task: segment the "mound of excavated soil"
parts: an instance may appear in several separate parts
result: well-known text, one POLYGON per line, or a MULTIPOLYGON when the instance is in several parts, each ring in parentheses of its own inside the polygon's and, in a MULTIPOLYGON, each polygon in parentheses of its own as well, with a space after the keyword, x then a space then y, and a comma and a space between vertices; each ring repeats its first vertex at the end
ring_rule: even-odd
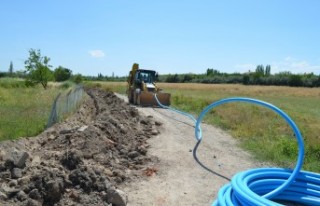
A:
POLYGON ((145 117, 140 115, 137 110, 115 96, 113 93, 95 89, 88 89, 88 96, 77 113, 61 124, 57 124, 36 137, 24 138, 14 141, 8 141, 0 143, 0 205, 24 205, 28 206, 45 205, 125 205, 127 200, 125 194, 117 189, 118 185, 140 173, 146 163, 150 162, 150 157, 146 156, 148 145, 145 140, 158 133, 157 126, 161 124, 154 121, 152 117, 145 117))

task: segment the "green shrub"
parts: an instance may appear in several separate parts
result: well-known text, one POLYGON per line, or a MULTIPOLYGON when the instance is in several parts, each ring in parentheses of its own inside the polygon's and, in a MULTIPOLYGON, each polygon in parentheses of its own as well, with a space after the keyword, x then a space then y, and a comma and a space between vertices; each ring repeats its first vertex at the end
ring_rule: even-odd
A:
POLYGON ((72 79, 73 79, 73 81, 77 84, 81 84, 79 83, 83 82, 83 78, 81 74, 77 74, 75 75, 74 75, 72 79))

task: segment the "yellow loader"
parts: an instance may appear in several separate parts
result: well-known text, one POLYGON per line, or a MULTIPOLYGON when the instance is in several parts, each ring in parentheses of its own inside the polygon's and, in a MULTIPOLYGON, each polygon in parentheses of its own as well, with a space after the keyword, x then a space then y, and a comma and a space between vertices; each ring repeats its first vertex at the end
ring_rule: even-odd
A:
POLYGON ((154 96, 155 93, 161 104, 168 106, 170 105, 170 99, 171 95, 168 93, 164 93, 161 89, 157 87, 156 82, 158 75, 154 70, 139 69, 139 64, 134 63, 130 72, 127 80, 128 84, 127 93, 129 102, 136 105, 143 106, 159 106, 154 96))

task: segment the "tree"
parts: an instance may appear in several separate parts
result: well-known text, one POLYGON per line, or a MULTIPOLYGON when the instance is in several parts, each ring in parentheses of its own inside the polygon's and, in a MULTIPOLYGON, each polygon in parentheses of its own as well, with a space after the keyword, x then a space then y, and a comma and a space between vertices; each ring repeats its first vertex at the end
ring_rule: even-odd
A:
POLYGON ((184 83, 191 82, 193 78, 193 75, 191 74, 185 74, 184 76, 183 74, 182 82, 184 83))
POLYGON ((319 74, 317 81, 315 82, 315 86, 320 87, 320 76, 319 74))
POLYGON ((50 59, 46 56, 41 56, 40 50, 30 49, 29 52, 29 56, 28 60, 25 61, 25 66, 27 74, 26 84, 29 86, 33 86, 40 83, 43 87, 46 90, 47 86, 48 81, 53 80, 53 73, 50 69, 51 66, 49 64, 50 59))
POLYGON ((301 76, 297 74, 297 75, 292 74, 289 78, 289 86, 297 86, 295 87, 303 86, 302 76, 301 78, 301 76))
POLYGON ((265 74, 264 70, 264 66, 262 65, 257 65, 256 70, 256 74, 258 74, 258 76, 263 76, 265 74))
POLYGON ((179 82, 179 78, 178 74, 173 75, 169 74, 166 79, 166 82, 172 83, 176 83, 179 82))
POLYGON ((6 72, 1 72, 0 70, 0 78, 6 77, 6 72))
POLYGON ((13 75, 13 70, 14 72, 13 65, 12 61, 10 62, 9 71, 9 76, 12 77, 13 75))
POLYGON ((208 67, 206 74, 208 76, 214 75, 213 74, 213 69, 209 69, 208 67))
POLYGON ((101 73, 98 73, 98 75, 97 80, 98 80, 102 81, 104 77, 101 73))
POLYGON ((65 81, 69 79, 70 79, 71 75, 72 75, 72 71, 69 69, 65 68, 61 66, 57 67, 54 71, 54 73, 55 81, 60 82, 65 81))
POLYGON ((250 78, 249 74, 244 74, 243 76, 243 80, 242 81, 244 85, 248 85, 250 82, 250 78))
POLYGON ((208 68, 206 74, 208 76, 219 75, 220 73, 218 70, 214 69, 212 69, 208 68))
POLYGON ((265 69, 265 76, 270 76, 271 72, 271 66, 269 65, 267 65, 265 69))

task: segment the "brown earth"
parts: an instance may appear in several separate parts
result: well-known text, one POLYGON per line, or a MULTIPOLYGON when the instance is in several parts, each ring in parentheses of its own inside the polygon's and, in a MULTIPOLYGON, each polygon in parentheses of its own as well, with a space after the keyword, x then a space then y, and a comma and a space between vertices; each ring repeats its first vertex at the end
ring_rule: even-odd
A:
MULTIPOLYGON (((193 151, 196 144, 194 122, 187 117, 167 109, 136 107, 141 114, 153 116, 156 120, 162 122, 160 134, 148 140, 150 146, 148 150, 148 155, 157 157, 158 161, 153 163, 152 168, 156 169, 155 173, 149 177, 145 178, 140 178, 120 185, 120 188, 128 194, 129 199, 128 206, 173 206, 171 205, 196 206, 211 205, 216 198, 217 193, 222 186, 230 182, 229 179, 238 172, 252 168, 269 166, 267 164, 254 161, 250 155, 238 147, 238 141, 220 129, 210 125, 202 123, 203 138, 201 143, 198 148, 196 157, 202 165, 198 164, 193 157, 193 151)), ((126 96, 116 95, 120 98, 126 100, 126 96)))
POLYGON ((227 183, 236 172, 261 165, 253 161, 248 154, 237 147, 237 142, 223 131, 206 124, 202 125, 204 139, 199 147, 197 155, 199 161, 207 167, 200 166, 193 158, 192 153, 195 143, 193 122, 186 117, 168 110, 159 108, 142 108, 129 105, 123 96, 95 89, 89 89, 87 97, 78 112, 63 123, 55 125, 36 137, 20 139, 15 141, 8 141, 0 143, 0 205, 54 205, 58 206, 67 205, 113 205, 117 206, 128 205, 164 206, 175 205, 210 205, 221 186, 227 183))
POLYGON ((150 117, 140 115, 137 109, 130 106, 110 92, 92 89, 87 91, 89 95, 77 113, 66 121, 55 125, 36 137, 24 138, 14 141, 8 141, 0 143, 0 186, 0 205, 109 205, 108 203, 115 205, 124 205, 121 201, 126 202, 126 196, 121 191, 117 190, 117 186, 131 178, 142 174, 146 163, 153 159, 146 156, 148 145, 147 140, 158 133, 157 128, 159 124, 150 117), (118 194, 123 197, 116 199, 118 194))

